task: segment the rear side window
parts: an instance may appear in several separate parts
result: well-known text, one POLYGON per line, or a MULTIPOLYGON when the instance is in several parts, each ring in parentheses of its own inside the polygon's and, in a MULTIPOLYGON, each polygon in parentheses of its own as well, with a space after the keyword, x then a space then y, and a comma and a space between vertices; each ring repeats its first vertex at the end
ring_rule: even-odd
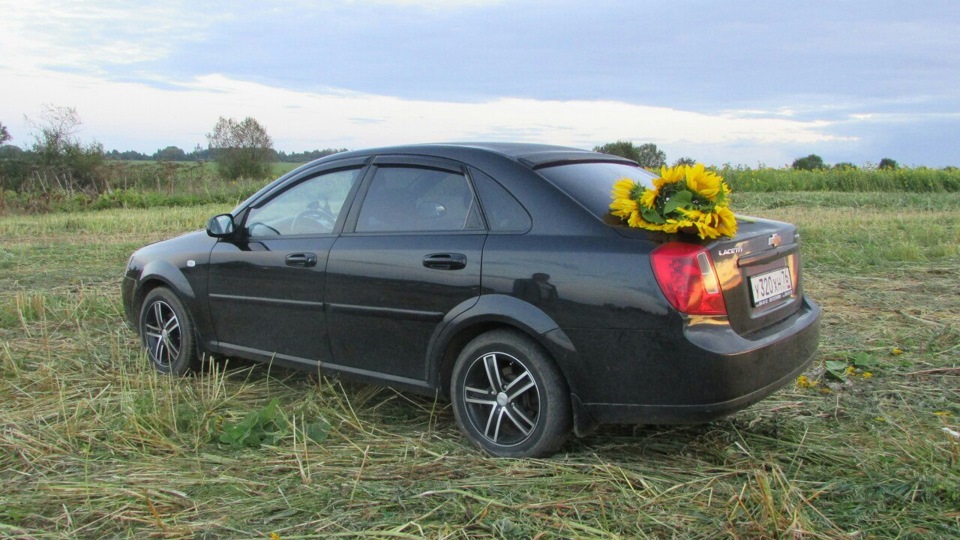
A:
POLYGON ((472 191, 466 178, 463 174, 427 168, 407 166, 384 166, 377 169, 361 208, 356 228, 356 232, 400 232, 481 230, 482 226, 472 191))
POLYGON ((554 185, 582 204, 592 213, 601 219, 608 214, 613 184, 619 179, 629 178, 644 186, 653 188, 652 180, 658 176, 640 167, 619 163, 589 162, 558 165, 538 169, 537 172, 543 176, 554 185))
POLYGON ((497 182, 485 174, 475 169, 471 169, 471 174, 480 198, 489 229, 495 232, 525 232, 530 229, 531 220, 527 212, 513 196, 497 182))

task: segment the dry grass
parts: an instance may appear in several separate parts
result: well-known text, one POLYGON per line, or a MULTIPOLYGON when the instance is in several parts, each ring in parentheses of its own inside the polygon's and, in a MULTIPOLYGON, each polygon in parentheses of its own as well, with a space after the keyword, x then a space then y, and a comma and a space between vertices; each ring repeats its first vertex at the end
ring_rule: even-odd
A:
POLYGON ((136 245, 200 227, 219 207, 0 218, 0 494, 0 537, 59 538, 87 537, 234 538, 372 537, 377 538, 741 538, 960 537, 960 441, 942 429, 960 430, 960 255, 960 197, 948 195, 920 199, 906 208, 872 202, 871 195, 795 194, 777 199, 743 193, 736 203, 749 213, 798 222, 805 239, 806 290, 825 307, 821 354, 809 375, 814 388, 791 387, 730 418, 695 428, 610 426, 585 439, 571 441, 558 456, 544 460, 493 460, 472 450, 458 432, 447 403, 256 365, 210 363, 206 372, 183 380, 159 376, 150 369, 120 314, 118 282, 126 258, 136 245), (265 406, 274 397, 293 426, 278 444, 252 449, 216 443, 221 427, 265 406), (832 381, 822 369, 826 361, 852 361, 869 362, 870 377, 859 367, 844 382, 832 381), (327 438, 317 444, 301 428, 321 418, 331 426, 327 438))

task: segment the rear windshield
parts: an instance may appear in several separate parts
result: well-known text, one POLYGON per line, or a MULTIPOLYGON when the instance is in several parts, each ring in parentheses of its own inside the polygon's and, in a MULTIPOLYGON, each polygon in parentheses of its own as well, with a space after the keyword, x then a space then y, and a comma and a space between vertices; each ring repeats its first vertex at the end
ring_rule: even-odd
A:
POLYGON ((596 162, 555 165, 536 170, 550 182, 586 207, 591 212, 601 219, 609 212, 609 206, 612 201, 611 192, 614 183, 623 178, 629 178, 648 188, 653 188, 652 180, 658 177, 642 168, 621 163, 596 162))

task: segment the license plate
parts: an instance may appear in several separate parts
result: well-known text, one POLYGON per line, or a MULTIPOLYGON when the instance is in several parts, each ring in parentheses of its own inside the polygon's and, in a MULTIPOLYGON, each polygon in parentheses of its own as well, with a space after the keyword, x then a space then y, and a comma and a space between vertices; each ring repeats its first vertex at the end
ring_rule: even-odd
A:
POLYGON ((789 268, 785 267, 753 276, 749 278, 750 285, 752 290, 753 306, 758 307, 762 306, 792 295, 793 291, 792 280, 789 268))

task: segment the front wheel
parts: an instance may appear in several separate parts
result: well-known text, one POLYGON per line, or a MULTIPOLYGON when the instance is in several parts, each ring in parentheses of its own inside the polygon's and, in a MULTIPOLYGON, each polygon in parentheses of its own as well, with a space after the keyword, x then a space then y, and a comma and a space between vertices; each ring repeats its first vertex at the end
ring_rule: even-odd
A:
POLYGON ((570 398, 565 381, 547 354, 535 343, 521 334, 507 330, 495 330, 477 337, 466 346, 459 356, 453 370, 451 384, 451 400, 456 418, 462 430, 474 445, 493 455, 503 457, 539 457, 551 454, 562 446, 571 429, 571 413, 570 398))
POLYGON ((150 291, 145 298, 141 308, 139 320, 139 331, 143 345, 153 365, 159 372, 180 375, 185 374, 195 367, 198 360, 193 324, 188 311, 177 296, 168 289, 160 287, 150 291))

